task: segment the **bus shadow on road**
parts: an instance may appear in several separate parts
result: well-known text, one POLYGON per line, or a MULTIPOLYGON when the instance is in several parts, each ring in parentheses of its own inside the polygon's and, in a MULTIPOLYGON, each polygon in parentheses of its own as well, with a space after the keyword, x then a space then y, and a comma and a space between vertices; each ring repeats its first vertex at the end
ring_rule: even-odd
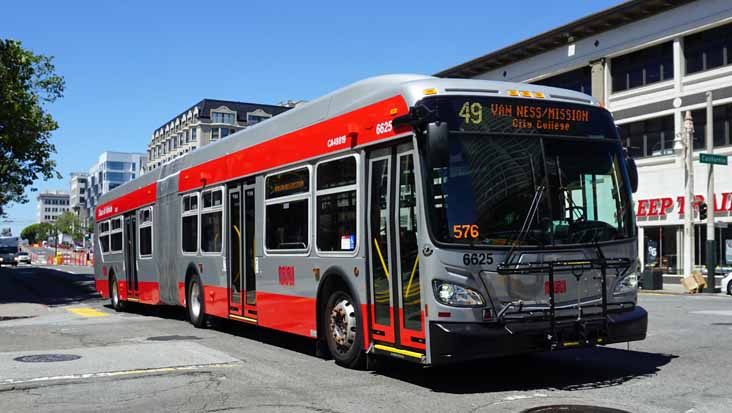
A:
MULTIPOLYGON (((210 317, 207 328, 226 334, 232 335, 310 356, 317 358, 316 343, 313 339, 236 321, 219 318, 210 317)), ((144 316, 161 318, 189 323, 186 309, 179 306, 168 306, 162 305, 154 306, 127 302, 126 312, 144 316)), ((109 302, 105 308, 113 309, 109 302)))
POLYGON ((627 350, 605 347, 570 350, 551 353, 540 353, 493 359, 445 367, 423 368, 394 360, 382 361, 373 373, 401 380, 439 392, 461 394, 511 391, 554 390, 575 391, 616 386, 631 381, 650 377, 658 373, 661 368, 679 356, 666 354, 627 350))
POLYGON ((99 299, 99 295, 95 289, 94 276, 90 274, 73 274, 48 268, 26 267, 20 267, 12 269, 4 268, 0 269, 0 304, 15 303, 28 303, 41 304, 49 306, 57 306, 84 302, 99 299))

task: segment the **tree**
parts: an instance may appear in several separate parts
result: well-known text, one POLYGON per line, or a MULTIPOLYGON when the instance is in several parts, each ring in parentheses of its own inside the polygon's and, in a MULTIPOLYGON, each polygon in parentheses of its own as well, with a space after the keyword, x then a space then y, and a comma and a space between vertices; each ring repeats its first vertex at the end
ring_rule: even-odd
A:
POLYGON ((28 226, 22 230, 20 235, 22 239, 26 239, 29 243, 33 244, 48 239, 48 237, 53 235, 55 231, 52 224, 46 223, 36 223, 28 226))
POLYGON ((63 234, 70 235, 74 241, 79 241, 83 240, 83 225, 80 219, 72 211, 67 211, 56 218, 55 227, 58 232, 63 234))
POLYGON ((13 202, 24 203, 29 202, 24 190, 38 179, 62 178, 55 168, 55 162, 49 158, 55 151, 54 145, 50 143, 51 132, 57 129, 58 125, 43 106, 62 97, 65 85, 64 79, 55 73, 52 57, 37 55, 30 51, 23 49, 19 41, 7 39, 0 39, 0 216, 4 216, 4 209, 7 204, 13 202))

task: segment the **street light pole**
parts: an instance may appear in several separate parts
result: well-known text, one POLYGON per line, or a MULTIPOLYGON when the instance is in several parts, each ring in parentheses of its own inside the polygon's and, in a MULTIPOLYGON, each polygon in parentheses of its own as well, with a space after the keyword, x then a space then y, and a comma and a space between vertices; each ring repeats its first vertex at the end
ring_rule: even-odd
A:
POLYGON ((693 171, 693 124, 691 112, 687 110, 684 122, 684 130, 683 143, 685 158, 685 187, 686 191, 685 195, 684 232, 684 277, 692 276, 694 261, 694 238, 693 215, 694 190, 693 171))
MULTIPOLYGON (((714 165, 710 162, 707 166, 707 198, 706 202, 708 207, 706 238, 706 251, 707 283, 708 290, 712 292, 716 291, 715 282, 716 252, 714 217, 715 196, 714 193, 714 165)), ((713 154, 713 99, 712 92, 708 91, 706 94, 707 111, 706 116, 706 153, 713 154)))

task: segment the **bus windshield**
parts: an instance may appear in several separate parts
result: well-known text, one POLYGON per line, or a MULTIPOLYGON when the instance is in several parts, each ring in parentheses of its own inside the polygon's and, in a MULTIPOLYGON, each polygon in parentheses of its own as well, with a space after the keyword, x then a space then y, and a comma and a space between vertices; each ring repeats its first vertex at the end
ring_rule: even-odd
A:
MULTIPOLYGON (((463 119, 448 121, 448 131, 440 138, 428 137, 425 158, 429 220, 432 234, 439 242, 488 246, 509 245, 517 241, 526 246, 575 245, 623 239, 633 236, 634 228, 630 194, 626 179, 622 148, 615 134, 605 136, 615 128, 585 128, 580 136, 559 133, 543 134, 525 130, 515 133, 503 126, 499 133, 463 127, 463 119)), ((573 126, 556 126, 571 131, 573 126)))

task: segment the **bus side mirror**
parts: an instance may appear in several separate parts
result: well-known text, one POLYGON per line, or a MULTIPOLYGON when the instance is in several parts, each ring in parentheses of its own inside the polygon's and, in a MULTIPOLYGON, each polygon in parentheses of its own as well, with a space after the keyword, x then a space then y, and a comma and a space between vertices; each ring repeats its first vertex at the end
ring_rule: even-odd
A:
POLYGON ((626 152, 625 159, 629 177, 632 193, 636 193, 638 188, 638 172, 636 164, 633 158, 626 152))
POLYGON ((427 129, 427 144, 430 160, 432 165, 447 165, 447 161, 449 157, 448 132, 448 126, 446 122, 433 122, 428 124, 427 129))

